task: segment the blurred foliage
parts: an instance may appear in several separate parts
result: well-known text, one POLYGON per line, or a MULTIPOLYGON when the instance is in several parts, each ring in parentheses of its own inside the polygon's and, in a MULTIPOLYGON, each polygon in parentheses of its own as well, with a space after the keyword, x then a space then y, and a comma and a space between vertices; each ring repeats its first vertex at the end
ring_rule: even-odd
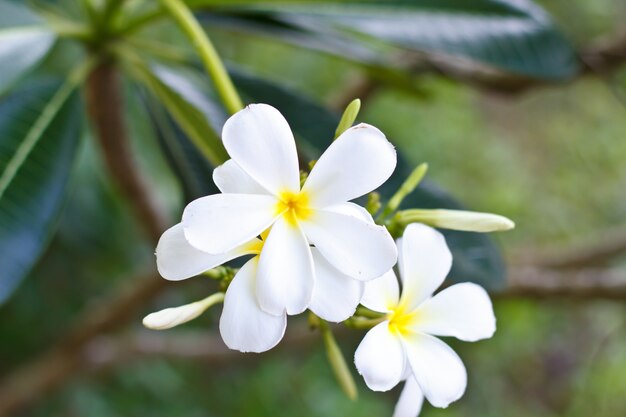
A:
MULTIPOLYGON (((626 111, 605 83, 591 78, 572 85, 533 91, 520 97, 485 95, 469 87, 433 76, 419 78, 420 98, 394 87, 384 88, 370 99, 358 119, 378 126, 404 152, 410 165, 426 161, 430 164, 429 177, 459 197, 470 209, 496 212, 513 218, 518 224, 516 231, 497 237, 509 254, 520 248, 553 248, 595 237, 626 221, 626 165, 626 111)), ((626 415, 623 393, 626 388, 626 307, 616 302, 497 301, 498 331, 493 339, 475 344, 454 343, 468 368, 470 381, 466 396, 446 411, 425 406, 423 417, 517 416, 616 417, 626 415)), ((384 394, 369 392, 359 379, 360 401, 352 403, 341 394, 325 361, 320 342, 302 351, 281 350, 216 367, 180 360, 144 359, 104 373, 83 375, 30 411, 27 416, 242 416, 388 416, 400 390, 384 394)), ((86 133, 71 185, 72 192, 50 248, 14 298, 0 308, 0 352, 2 373, 49 346, 84 306, 151 260, 153 249, 144 243, 127 209, 104 174, 90 134, 86 133)), ((341 59, 211 27, 219 51, 251 73, 285 85, 308 96, 313 103, 330 103, 365 72, 362 68, 341 59)), ((134 84, 127 80, 126 89, 133 144, 161 200, 175 219, 183 203, 182 192, 164 158, 134 84)), ((626 8, 620 0, 584 1, 540 1, 577 43, 614 32, 626 18, 626 8)), ((208 284, 201 282, 164 295, 143 312, 199 298, 208 284)), ((218 310, 187 325, 194 330, 216 329, 218 310)), ((355 331, 341 341, 344 352, 352 354, 361 334, 355 331)), ((46 58, 45 68, 58 68, 59 56, 46 58)), ((68 56, 75 56, 71 47, 55 47, 68 56)))

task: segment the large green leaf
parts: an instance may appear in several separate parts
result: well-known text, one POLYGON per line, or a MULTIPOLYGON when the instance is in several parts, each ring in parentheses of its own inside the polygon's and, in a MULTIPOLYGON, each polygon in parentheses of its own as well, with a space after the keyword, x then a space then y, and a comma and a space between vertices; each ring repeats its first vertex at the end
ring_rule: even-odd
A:
POLYGON ((9 87, 23 74, 38 63, 46 54, 54 43, 55 37, 54 33, 47 28, 39 17, 31 12, 21 4, 0 0, 0 94, 9 87))
MULTIPOLYGON (((289 122, 298 142, 298 147, 301 152, 301 165, 305 165, 307 161, 318 158, 326 147, 331 143, 339 117, 308 98, 292 90, 236 69, 231 69, 231 76, 246 102, 263 102, 278 108, 289 122)), ((499 250, 489 235, 474 233, 449 231, 443 230, 454 256, 454 265, 449 277, 452 282, 471 281, 476 282, 490 289, 497 289, 503 287, 505 275, 504 264, 499 250)), ((178 145, 164 145, 166 153, 175 153, 177 157, 170 160, 175 171, 184 174, 179 176, 184 188, 198 189, 198 183, 206 185, 204 190, 207 194, 216 192, 205 167, 198 170, 198 152, 188 146, 190 140, 184 136, 180 130, 163 124, 166 120, 156 114, 154 122, 160 135, 169 137, 168 141, 179 141, 178 145), (201 178, 193 178, 193 172, 199 173, 201 178)), ((432 183, 425 182, 412 194, 405 199, 402 207, 439 208, 460 209, 461 205, 447 193, 432 183)), ((166 70, 173 79, 175 74, 181 77, 189 76, 188 82, 197 87, 187 90, 191 93, 203 95, 202 101, 196 98, 196 102, 213 101, 214 97, 208 90, 208 80, 201 82, 203 76, 198 72, 170 68, 166 70)), ((411 171, 411 167, 400 157, 398 167, 392 177, 381 191, 386 198, 391 196, 411 171)), ((219 122, 214 127, 215 131, 222 131, 219 122)))
POLYGON ((152 95, 141 93, 142 101, 147 108, 151 123, 155 131, 159 144, 165 155, 168 162, 178 178, 183 190, 185 203, 203 196, 220 192, 212 181, 212 173, 214 166, 199 152, 192 141, 184 132, 176 121, 171 118, 164 107, 152 95))
POLYGON ((45 82, 17 90, 0 101, 0 199, 0 302, 4 301, 34 265, 45 247, 53 231, 66 194, 68 181, 78 145, 81 117, 76 97, 69 97, 70 90, 65 85, 60 91, 57 83, 45 82))
MULTIPOLYGON (((313 47, 357 60, 365 56, 362 46, 367 45, 374 51, 389 52, 385 47, 394 47, 419 53, 431 63, 437 63, 443 57, 454 57, 454 65, 478 65, 528 77, 543 79, 567 79, 579 71, 578 60, 572 47, 541 8, 527 0, 370 0, 330 3, 313 1, 289 2, 268 5, 257 2, 238 2, 232 3, 208 0, 211 5, 211 13, 225 15, 238 19, 243 28, 250 28, 250 22, 256 22, 256 30, 278 36, 287 41, 306 46, 306 42, 313 47), (352 44, 357 54, 353 54, 347 45, 352 44)), ((392 63, 393 51, 384 59, 392 63)))
POLYGON ((139 60, 133 60, 127 67, 131 77, 145 87, 154 97, 158 98, 172 117, 206 159, 214 165, 220 164, 227 159, 227 155, 219 137, 211 123, 219 120, 222 109, 214 105, 212 100, 204 96, 201 92, 196 90, 190 79, 169 70, 165 67, 154 65, 150 66, 139 60))

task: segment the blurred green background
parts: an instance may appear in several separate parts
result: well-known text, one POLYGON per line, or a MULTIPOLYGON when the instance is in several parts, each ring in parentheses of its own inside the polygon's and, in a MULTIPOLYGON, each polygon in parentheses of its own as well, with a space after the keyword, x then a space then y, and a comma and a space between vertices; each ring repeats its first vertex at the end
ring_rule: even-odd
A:
MULTIPOLYGON (((358 119, 379 127, 414 164, 429 162, 429 177, 452 192, 471 209, 499 213, 516 220, 516 230, 497 236, 507 257, 528 250, 543 251, 602 237, 603 233, 626 222, 626 110, 615 94, 626 87, 626 74, 621 74, 613 86, 591 76, 567 85, 534 89, 521 95, 495 95, 432 75, 420 79, 423 98, 389 87, 377 91, 367 101, 358 119)), ((626 308, 623 301, 583 300, 546 300, 495 300, 498 330, 493 339, 472 344, 450 341, 468 367, 469 381, 466 395, 444 411, 425 405, 422 416, 520 416, 617 417, 626 415, 626 308)), ((358 377, 360 400, 351 403, 341 393, 326 362, 320 340, 311 339, 310 346, 277 349, 262 355, 242 355, 223 364, 148 356, 93 373, 86 372, 30 410, 26 416, 76 416, 85 417, 172 416, 284 417, 297 416, 390 416, 400 389, 384 394, 370 392, 358 377)), ((89 139, 82 150, 71 199, 66 205, 58 234, 39 265, 10 301, 0 308, 0 371, 6 371, 50 345, 81 308, 89 304, 94 294, 101 294, 151 260, 153 248, 143 243, 126 208, 98 167, 101 163, 89 139)), ((283 81, 321 103, 333 103, 349 85, 362 76, 361 69, 337 59, 215 29, 211 34, 224 57, 268 78, 283 81)), ((571 39, 580 44, 620 31, 626 18, 626 3, 622 0, 545 0, 541 2, 571 39)), ((136 149, 163 203, 169 207, 173 224, 181 208, 180 192, 164 160, 157 154, 146 114, 136 106, 128 113, 136 149)), ((198 299, 213 288, 210 282, 195 282, 166 293, 141 313, 198 299)), ((218 308, 182 329, 216 333, 218 308)), ((340 341, 345 354, 350 358, 362 334, 357 331, 341 332, 340 341)), ((139 317, 128 334, 141 329, 139 317)), ((137 100, 129 90, 129 100, 137 100)))

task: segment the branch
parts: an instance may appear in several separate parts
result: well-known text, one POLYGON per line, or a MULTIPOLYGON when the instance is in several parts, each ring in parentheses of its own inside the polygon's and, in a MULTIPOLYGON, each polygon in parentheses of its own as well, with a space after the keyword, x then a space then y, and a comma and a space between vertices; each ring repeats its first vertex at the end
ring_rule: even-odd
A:
MULTIPOLYGON (((286 352, 294 350, 300 352, 314 347, 317 341, 321 341, 320 333, 311 329, 304 323, 291 323, 279 345, 274 349, 264 354, 244 354, 227 348, 219 335, 210 331, 184 330, 173 330, 160 332, 152 331, 140 331, 125 337, 103 337, 94 340, 92 344, 88 345, 84 353, 85 361, 90 371, 106 370, 110 368, 133 360, 153 357, 199 361, 212 367, 221 367, 245 360, 256 360, 264 358, 268 355, 282 355, 286 352)), ((338 327, 340 335, 347 334, 346 327, 338 327)))
POLYGON ((626 254, 626 225, 618 228, 601 232, 591 243, 579 244, 570 248, 553 251, 534 251, 518 254, 515 258, 519 263, 527 265, 534 265, 542 267, 557 269, 575 269, 585 267, 595 267, 605 265, 614 259, 622 255, 626 254))
POLYGON ((535 298, 539 299, 554 298, 597 299, 618 300, 626 300, 626 272, 615 269, 597 269, 589 268, 576 271, 563 271, 531 266, 524 267, 512 267, 509 271, 507 288, 501 292, 495 293, 494 296, 498 298, 535 298))
POLYGON ((123 101, 118 73, 111 61, 105 61, 92 72, 86 83, 86 97, 88 111, 108 170, 115 183, 125 198, 131 203, 136 219, 151 240, 156 243, 167 225, 166 218, 154 200, 137 168, 133 156, 123 117, 123 101))
POLYGON ((129 281, 113 295, 98 302, 83 313, 67 333, 59 339, 59 343, 33 361, 19 368, 0 382, 0 416, 9 416, 38 400, 41 396, 63 383, 83 366, 83 350, 97 336, 124 324, 136 316, 136 311, 167 286, 167 282, 153 272, 129 281))

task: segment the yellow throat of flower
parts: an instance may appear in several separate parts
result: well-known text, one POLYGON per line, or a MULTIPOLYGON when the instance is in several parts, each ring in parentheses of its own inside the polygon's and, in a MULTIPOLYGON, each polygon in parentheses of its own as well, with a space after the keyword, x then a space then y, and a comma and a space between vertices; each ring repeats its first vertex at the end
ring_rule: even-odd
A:
POLYGON ((406 307, 402 305, 399 305, 391 309, 391 311, 387 316, 389 323, 389 330, 393 333, 401 335, 405 335, 411 332, 411 328, 415 323, 418 318, 417 310, 408 311, 406 307))
POLYGON ((309 195, 304 192, 298 192, 284 191, 279 194, 279 200, 276 204, 276 213, 278 214, 282 213, 284 217, 290 225, 294 226, 297 225, 297 220, 306 220, 311 216, 312 210, 309 206, 309 195))

